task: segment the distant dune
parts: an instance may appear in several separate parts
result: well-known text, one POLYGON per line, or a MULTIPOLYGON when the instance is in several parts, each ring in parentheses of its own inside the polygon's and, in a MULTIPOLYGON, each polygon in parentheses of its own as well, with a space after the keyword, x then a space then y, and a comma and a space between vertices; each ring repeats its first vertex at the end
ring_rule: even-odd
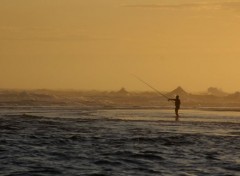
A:
MULTIPOLYGON (((118 91, 73 91, 69 90, 65 91, 43 90, 0 90, 0 105, 3 106, 13 105, 20 106, 34 106, 55 105, 59 105, 63 106, 68 105, 72 105, 84 107, 93 107, 114 108, 118 107, 131 108, 164 108, 171 107, 172 103, 168 102, 166 97, 157 95, 156 92, 130 92, 125 89, 126 88, 122 88, 118 91)), ((207 92, 203 94, 194 94, 186 92, 182 87, 177 87, 177 88, 164 94, 165 95, 170 98, 172 98, 179 94, 182 104, 182 108, 192 108, 215 107, 240 107, 240 92, 232 93, 234 94, 221 93, 217 90, 214 92, 213 90, 211 93, 207 92)))

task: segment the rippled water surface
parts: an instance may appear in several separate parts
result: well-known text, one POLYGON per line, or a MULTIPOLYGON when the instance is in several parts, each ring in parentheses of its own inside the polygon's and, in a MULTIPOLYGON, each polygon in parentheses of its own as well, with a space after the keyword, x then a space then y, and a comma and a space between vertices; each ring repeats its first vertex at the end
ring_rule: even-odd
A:
POLYGON ((136 109, 128 110, 84 110, 72 107, 65 108, 59 107, 20 107, 16 108, 6 107, 2 107, 0 114, 0 176, 48 176, 56 175, 60 176, 95 175, 123 176, 130 175, 151 176, 156 175, 203 176, 240 176, 240 112, 197 111, 199 110, 182 110, 180 121, 175 121, 172 110, 140 110, 136 109))

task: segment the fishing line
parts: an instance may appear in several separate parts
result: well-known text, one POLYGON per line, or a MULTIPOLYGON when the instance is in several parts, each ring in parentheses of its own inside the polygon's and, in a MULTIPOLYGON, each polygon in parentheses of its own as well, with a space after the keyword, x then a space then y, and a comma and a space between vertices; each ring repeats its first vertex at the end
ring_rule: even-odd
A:
POLYGON ((155 91, 157 94, 162 96, 166 98, 167 99, 169 99, 169 97, 167 97, 167 96, 163 94, 155 88, 145 81, 143 80, 139 77, 133 74, 132 75, 141 82, 143 83, 155 91))

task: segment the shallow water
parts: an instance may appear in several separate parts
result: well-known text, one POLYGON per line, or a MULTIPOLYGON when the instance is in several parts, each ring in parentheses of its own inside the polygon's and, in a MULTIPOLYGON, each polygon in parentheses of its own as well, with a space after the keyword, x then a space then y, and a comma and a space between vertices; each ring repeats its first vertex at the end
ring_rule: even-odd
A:
POLYGON ((5 176, 27 176, 78 175, 114 175, 118 176, 125 175, 138 175, 143 176, 150 175, 169 175, 186 176, 190 175, 215 176, 240 175, 240 114, 236 112, 201 111, 195 110, 182 110, 180 121, 176 122, 172 110, 139 110, 135 109, 127 110, 107 110, 87 109, 83 110, 75 107, 20 107, 16 108, 8 107, 2 107, 0 115, 0 175, 5 176))

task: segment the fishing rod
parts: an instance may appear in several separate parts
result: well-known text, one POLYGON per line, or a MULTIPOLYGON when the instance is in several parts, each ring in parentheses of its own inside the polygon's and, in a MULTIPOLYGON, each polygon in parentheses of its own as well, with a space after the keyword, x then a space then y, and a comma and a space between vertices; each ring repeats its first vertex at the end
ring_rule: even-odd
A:
POLYGON ((167 96, 163 94, 155 88, 143 80, 137 76, 133 74, 134 77, 149 87, 154 90, 154 91, 158 93, 158 95, 160 95, 168 99, 170 98, 168 97, 167 96))

